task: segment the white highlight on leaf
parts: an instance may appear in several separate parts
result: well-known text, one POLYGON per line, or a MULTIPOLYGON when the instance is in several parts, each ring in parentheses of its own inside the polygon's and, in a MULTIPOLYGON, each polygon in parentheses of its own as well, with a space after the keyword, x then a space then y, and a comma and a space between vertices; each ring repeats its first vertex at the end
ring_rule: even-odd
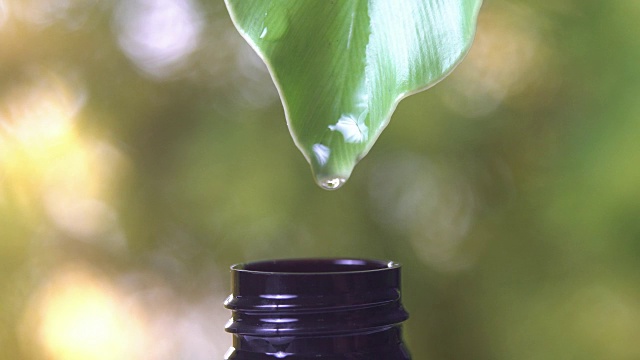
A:
POLYGON ((366 141, 368 136, 368 128, 364 122, 368 113, 367 109, 356 119, 352 114, 342 115, 335 125, 329 125, 328 128, 333 131, 339 131, 343 136, 346 143, 358 143, 366 141))
POLYGON ((320 144, 315 144, 312 146, 312 150, 319 164, 323 166, 326 164, 329 158, 331 151, 327 146, 320 144))

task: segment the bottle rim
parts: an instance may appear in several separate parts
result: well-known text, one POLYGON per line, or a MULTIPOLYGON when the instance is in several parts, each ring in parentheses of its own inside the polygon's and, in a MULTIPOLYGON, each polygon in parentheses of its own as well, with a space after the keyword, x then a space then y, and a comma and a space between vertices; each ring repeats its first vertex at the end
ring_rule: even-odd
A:
POLYGON ((289 259, 282 259, 258 261, 234 264, 229 268, 233 272, 242 273, 272 275, 292 275, 290 276, 302 275, 306 276, 313 275, 329 275, 360 274, 391 270, 401 268, 402 264, 394 261, 386 260, 354 258, 291 258, 289 259))

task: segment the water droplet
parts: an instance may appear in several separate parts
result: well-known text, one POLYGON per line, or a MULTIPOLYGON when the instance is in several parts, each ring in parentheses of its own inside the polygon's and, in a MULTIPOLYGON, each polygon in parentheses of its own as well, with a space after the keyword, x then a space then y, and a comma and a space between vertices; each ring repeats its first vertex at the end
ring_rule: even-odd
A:
POLYGON ((274 41, 278 40, 284 36, 287 32, 289 28, 289 15, 287 10, 279 8, 273 7, 265 14, 265 16, 263 24, 263 28, 259 36, 260 39, 270 41, 274 41))
POLYGON ((362 150, 363 145, 359 143, 351 144, 344 141, 343 136, 340 132, 328 130, 322 143, 317 143, 305 148, 304 152, 311 166, 316 183, 322 188, 326 190, 336 190, 343 186, 350 176, 359 159, 357 157, 362 150))
POLYGON ((335 177, 337 178, 325 179, 320 181, 319 184, 323 189, 328 190, 336 190, 343 186, 346 181, 346 179, 341 177, 335 177))
POLYGON ((264 39, 268 33, 268 28, 266 27, 264 27, 262 33, 260 35, 260 39, 264 39))

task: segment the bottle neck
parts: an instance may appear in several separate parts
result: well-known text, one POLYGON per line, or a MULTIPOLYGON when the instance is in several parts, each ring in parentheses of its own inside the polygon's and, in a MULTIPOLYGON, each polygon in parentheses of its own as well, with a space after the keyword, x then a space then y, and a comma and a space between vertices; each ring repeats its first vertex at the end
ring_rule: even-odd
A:
POLYGON ((234 334, 233 347, 225 359, 244 360, 285 358, 292 360, 314 359, 323 360, 346 359, 369 359, 406 360, 410 359, 407 351, 402 342, 402 332, 400 324, 358 333, 329 336, 307 336, 303 337, 295 336, 258 336, 234 334))
POLYGON ((400 284, 400 266, 396 263, 371 260, 345 259, 290 259, 242 264, 232 267, 232 293, 225 302, 225 306, 232 312, 232 317, 226 326, 227 332, 233 333, 234 345, 226 359, 261 360, 284 358, 288 360, 368 360, 372 359, 401 360, 409 359, 402 343, 400 324, 409 317, 401 303, 400 284))

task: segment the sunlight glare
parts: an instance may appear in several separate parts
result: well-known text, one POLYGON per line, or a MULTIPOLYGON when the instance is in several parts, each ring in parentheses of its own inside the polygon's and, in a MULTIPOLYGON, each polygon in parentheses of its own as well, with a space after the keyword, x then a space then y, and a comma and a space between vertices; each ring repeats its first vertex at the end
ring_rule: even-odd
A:
POLYGON ((85 268, 73 266, 57 273, 45 287, 41 293, 37 295, 32 309, 35 323, 28 324, 36 327, 39 340, 48 359, 61 360, 92 359, 96 360, 125 359, 139 358, 144 331, 140 310, 129 305, 125 296, 105 279, 85 268))
POLYGON ((55 154, 56 150, 73 140, 74 135, 72 131, 75 117, 84 104, 86 95, 80 89, 74 88, 62 77, 46 72, 35 71, 34 80, 13 89, 4 100, 0 115, 0 137, 5 137, 5 142, 10 138, 15 140, 25 151, 32 158, 47 160, 48 155, 55 154))
POLYGON ((31 79, 16 87, 0 100, 0 167, 3 171, 1 176, 7 190, 12 192, 14 198, 19 199, 18 208, 26 214, 39 214, 41 208, 57 228, 76 238, 100 241, 108 240, 110 246, 121 249, 125 240, 120 236, 115 213, 108 204, 115 179, 120 173, 124 158, 119 150, 106 142, 84 136, 78 130, 76 125, 87 94, 62 76, 44 70, 32 72, 31 79))

